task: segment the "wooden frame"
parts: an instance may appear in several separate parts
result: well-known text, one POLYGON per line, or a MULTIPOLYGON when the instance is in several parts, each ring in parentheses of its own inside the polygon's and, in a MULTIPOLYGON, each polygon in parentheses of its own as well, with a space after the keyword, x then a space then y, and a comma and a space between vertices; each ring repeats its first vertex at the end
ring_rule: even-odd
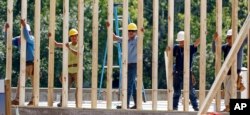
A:
POLYGON ((190 88, 189 84, 190 70, 189 66, 190 68, 190 62, 189 64, 190 60, 190 20, 191 8, 190 10, 191 4, 191 0, 185 0, 185 14, 184 29, 185 33, 184 50, 184 63, 185 61, 184 66, 184 81, 183 85, 184 85, 183 91, 184 99, 184 111, 189 111, 189 86, 190 88))
POLYGON ((158 25, 159 20, 158 22, 159 16, 159 0, 153 0, 153 29, 152 46, 152 110, 157 110, 157 99, 158 83, 158 26, 159 24, 158 25))
MULTIPOLYGON (((218 34, 219 38, 216 45, 215 58, 215 75, 216 77, 221 67, 221 54, 222 52, 221 47, 222 43, 221 45, 222 31, 222 2, 221 0, 217 0, 216 3, 216 31, 218 34)), ((220 111, 221 103, 221 92, 219 89, 219 92, 218 91, 215 98, 216 106, 216 111, 220 111)), ((218 88, 220 89, 222 88, 218 88)))
POLYGON ((8 115, 12 115, 11 106, 11 83, 10 79, 8 79, 6 78, 4 83, 5 89, 5 114, 8 115))
MULTIPOLYGON (((247 63, 248 67, 247 65, 248 69, 248 76, 249 80, 248 78, 249 81, 247 82, 250 83, 250 69, 249 71, 250 65, 250 30, 249 28, 248 41, 248 54, 247 52, 248 58, 247 63)), ((249 90, 248 91, 248 99, 250 99, 250 85, 248 84, 249 89, 248 87, 249 90)), ((248 0, 248 14, 250 11, 250 0, 248 0)))
POLYGON ((51 33, 51 35, 49 39, 49 55, 48 72, 48 106, 51 107, 53 106, 53 101, 54 93, 53 95, 54 81, 54 50, 55 46, 54 42, 55 38, 55 21, 56 15, 55 17, 56 13, 56 0, 50 0, 50 12, 49 16, 50 14, 49 23, 49 33, 51 33))
POLYGON ((137 21, 138 29, 138 33, 137 50, 137 108, 138 110, 142 110, 142 97, 143 75, 143 39, 144 35, 143 26, 144 20, 143 15, 144 1, 142 0, 138 0, 138 16, 137 21))
POLYGON ((41 14, 40 16, 41 9, 40 11, 41 7, 41 1, 39 0, 35 0, 35 18, 37 18, 37 19, 33 21, 35 21, 34 28, 34 34, 35 42, 34 40, 35 45, 34 60, 34 75, 32 83, 33 81, 33 93, 34 97, 33 100, 34 106, 38 106, 39 102, 39 94, 40 78, 40 20, 41 14))
MULTIPOLYGON (((19 104, 20 106, 24 106, 25 98, 25 89, 26 73, 26 39, 24 37, 23 31, 24 29, 22 25, 21 27, 21 39, 20 56, 20 70, 19 83, 20 87, 19 92, 20 90, 19 97, 19 104)), ((22 0, 21 3, 21 19, 25 19, 27 22, 26 17, 27 19, 27 0, 22 0)))
POLYGON ((83 67, 82 69, 83 64, 84 44, 83 46, 84 40, 84 0, 78 0, 78 32, 79 30, 78 37, 78 56, 77 54, 78 62, 78 68, 77 79, 76 94, 77 94, 76 101, 76 106, 77 108, 81 108, 82 106, 82 94, 83 78, 83 67))
POLYGON ((122 109, 126 109, 128 108, 126 107, 130 105, 127 105, 127 72, 128 66, 127 62, 128 64, 128 45, 127 47, 128 43, 128 20, 125 20, 128 19, 128 0, 123 0, 123 19, 124 19, 122 23, 122 34, 123 38, 122 47, 122 97, 121 95, 122 99, 122 109))
POLYGON ((97 108, 97 87, 98 71, 98 24, 99 26, 98 21, 99 13, 98 15, 99 4, 99 0, 93 0, 93 16, 92 21, 93 19, 92 28, 92 50, 93 48, 92 55, 92 83, 91 100, 91 108, 97 108))
POLYGON ((167 86, 168 90, 167 88, 168 104, 168 109, 169 111, 173 110, 173 55, 174 39, 174 0, 168 0, 168 46, 166 50, 167 50, 167 63, 168 61, 167 66, 167 70, 166 68, 167 74, 167 86))
POLYGON ((68 22, 69 18, 69 0, 63 0, 63 7, 64 5, 63 10, 63 59, 62 64, 63 62, 62 74, 63 72, 62 77, 62 107, 67 107, 68 99, 68 49, 65 44, 68 42, 68 34, 69 26, 68 22))
MULTIPOLYGON (((9 25, 9 29, 7 30, 6 51, 7 49, 6 54, 7 52, 6 57, 6 79, 9 79, 11 81, 12 76, 12 42, 13 34, 12 36, 13 30, 13 0, 8 0, 7 3, 7 22, 9 25)), ((10 85, 11 83, 10 81, 10 85)))
POLYGON ((113 0, 109 0, 108 3, 108 21, 110 24, 110 26, 108 28, 108 34, 107 47, 108 45, 107 52, 107 91, 106 89, 107 93, 107 109, 111 109, 112 107, 112 83, 113 75, 112 71, 113 67, 112 68, 113 64, 113 0))

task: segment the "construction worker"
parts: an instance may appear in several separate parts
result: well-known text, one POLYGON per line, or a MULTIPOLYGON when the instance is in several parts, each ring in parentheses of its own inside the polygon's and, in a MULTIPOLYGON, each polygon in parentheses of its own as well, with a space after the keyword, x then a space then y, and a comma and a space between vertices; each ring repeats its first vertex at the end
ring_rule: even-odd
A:
MULTIPOLYGON (((231 82, 232 78, 231 73, 231 68, 228 72, 226 77, 224 81, 224 90, 225 94, 224 97, 225 109, 222 111, 227 112, 231 111, 230 110, 230 106, 229 106, 231 95, 232 94, 231 91, 232 87, 230 86, 232 85, 231 82)), ((246 43, 247 45, 247 39, 245 39, 245 40, 239 51, 237 55, 237 69, 238 79, 236 83, 237 83, 237 89, 241 91, 243 91, 245 88, 241 81, 242 78, 241 78, 240 74, 242 65, 242 61, 243 47, 246 43)), ((226 44, 223 44, 221 48, 224 55, 224 58, 225 60, 232 46, 232 29, 230 29, 227 31, 226 44)), ((219 38, 218 35, 218 33, 215 33, 214 36, 214 41, 212 47, 213 51, 215 51, 215 47, 216 43, 214 42, 217 42, 219 38)))
MULTIPOLYGON (((70 89, 71 85, 72 87, 73 81, 76 85, 77 83, 77 78, 78 66, 77 62, 78 64, 78 56, 77 58, 78 52, 78 31, 75 29, 70 29, 69 34, 70 40, 71 41, 65 44, 68 49, 69 49, 68 58, 68 88, 70 89)), ((59 48, 63 48, 63 43, 58 43, 56 40, 55 42, 55 46, 59 48)), ((59 107, 63 106, 62 105, 62 95, 60 101, 57 105, 59 107)), ((76 99, 77 93, 76 91, 75 94, 75 98, 77 103, 77 97, 76 99)), ((62 82, 62 75, 60 78, 60 82, 62 82)), ((50 32, 49 34, 49 38, 51 36, 50 32)), ((77 86, 76 89, 77 91, 77 86)))
MULTIPOLYGON (((180 98, 181 92, 181 90, 183 86, 183 79, 184 57, 184 41, 185 35, 184 31, 179 31, 177 35, 177 37, 176 41, 180 43, 179 44, 175 44, 173 50, 173 54, 175 58, 174 72, 173 74, 174 78, 173 83, 174 87, 173 104, 173 110, 178 110, 178 103, 180 98)), ((189 97, 194 110, 197 111, 199 110, 198 107, 197 99, 191 78, 192 74, 192 63, 194 55, 197 51, 197 47, 198 47, 200 43, 200 39, 197 39, 193 45, 190 45, 190 78, 189 91, 190 89, 189 97)), ((170 48, 167 49, 170 50, 170 48)))
MULTIPOLYGON (((128 26, 128 71, 127 92, 127 108, 132 109, 136 109, 137 98, 136 91, 136 81, 137 63, 137 32, 137 28, 136 24, 132 23, 131 22, 128 26), (131 108, 129 107, 130 103, 130 97, 133 96, 134 104, 136 104, 132 107, 131 108)), ((122 42, 122 37, 116 36, 114 33, 113 36, 113 40, 115 41, 122 42)), ((117 109, 121 109, 121 106, 117 106, 117 109)), ((109 23, 107 21, 107 27, 109 27, 109 23)))
MULTIPOLYGON (((26 23, 24 19, 21 19, 21 25, 23 28, 23 34, 27 44, 26 49, 26 78, 25 83, 27 79, 31 79, 31 84, 33 84, 33 80, 34 62, 34 36, 33 36, 29 25, 27 24, 26 23)), ((19 105, 19 96, 20 82, 20 78, 19 76, 18 82, 16 94, 15 99, 11 101, 11 104, 14 105, 19 105)), ((21 36, 17 36, 12 39, 12 44, 18 48, 20 51, 21 41, 21 36)), ((9 28, 9 24, 7 22, 5 25, 5 39, 7 34, 7 29, 9 28)), ((32 91, 32 98, 29 102, 28 105, 34 105, 33 100, 34 96, 32 91)))

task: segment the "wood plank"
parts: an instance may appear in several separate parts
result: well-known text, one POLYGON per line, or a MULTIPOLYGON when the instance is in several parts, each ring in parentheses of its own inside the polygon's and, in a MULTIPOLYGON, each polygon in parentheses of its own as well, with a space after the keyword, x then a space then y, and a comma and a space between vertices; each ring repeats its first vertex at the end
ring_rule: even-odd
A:
POLYGON ((12 115, 11 106, 11 83, 10 79, 5 79, 5 114, 8 115, 12 115))
MULTIPOLYGON (((233 0, 231 1, 232 3, 232 41, 234 42, 237 36, 238 30, 238 0, 233 0)), ((232 88, 231 92, 232 96, 230 97, 236 99, 237 97, 237 92, 236 85, 237 75, 238 77, 237 72, 237 56, 234 57, 236 58, 232 65, 231 74, 232 75, 231 78, 231 87, 232 85, 231 90, 232 88)))
POLYGON ((174 5, 175 7, 174 2, 174 0, 168 0, 168 48, 170 48, 171 49, 167 49, 167 53, 168 59, 167 58, 168 64, 166 66, 167 70, 166 68, 167 78, 167 89, 168 87, 167 91, 168 99, 167 97, 168 103, 168 110, 171 111, 173 110, 173 55, 174 39, 174 5))
POLYGON ((83 79, 83 60, 84 44, 83 46, 84 40, 84 0, 78 0, 78 33, 79 31, 78 36, 78 58, 77 56, 78 60, 78 67, 77 82, 76 95, 77 93, 76 106, 77 108, 81 108, 82 106, 82 95, 83 79))
MULTIPOLYGON (((123 20, 122 25, 122 34, 123 38, 122 47, 122 97, 121 95, 122 103, 122 109, 126 109, 128 108, 126 107, 130 105, 127 105, 127 71, 128 67, 127 62, 128 64, 128 45, 127 47, 128 43, 128 27, 127 29, 128 24, 128 20, 123 20)), ((123 0, 123 19, 128 19, 128 0, 123 0)))
POLYGON ((99 35, 98 31, 98 27, 99 23, 98 21, 99 13, 98 15, 99 7, 99 0, 93 0, 93 14, 92 21, 93 19, 92 28, 92 83, 91 100, 91 108, 97 108, 97 87, 98 71, 98 35, 99 35))
MULTIPOLYGON (((19 104, 20 106, 24 106, 25 98, 25 89, 26 73, 26 39, 24 37, 23 31, 24 29, 22 25, 21 27, 21 39, 20 56, 20 68, 19 79, 20 87, 19 92, 20 90, 19 97, 19 104)), ((28 20, 26 19, 27 17, 27 0, 22 0, 21 3, 21 19, 23 19, 28 20)))
POLYGON ((51 107, 53 106, 53 101, 54 93, 53 95, 54 81, 54 51, 55 45, 54 47, 55 33, 55 25, 56 11, 55 13, 56 9, 56 0, 50 0, 50 12, 49 16, 50 14, 49 23, 49 33, 51 33, 51 35, 49 39, 49 55, 48 72, 48 98, 47 96, 48 100, 48 106, 51 107))
POLYGON ((41 9, 40 11, 41 7, 41 1, 39 0, 35 0, 35 15, 34 20, 35 18, 34 23, 35 21, 34 28, 35 47, 34 58, 34 68, 33 87, 33 91, 34 99, 33 97, 34 106, 38 106, 39 102, 39 94, 40 78, 40 20, 41 14, 40 16, 41 9))
POLYGON ((142 97, 143 75, 143 40, 144 34, 143 27, 144 19, 143 15, 144 1, 142 0, 138 0, 138 16, 137 21, 138 29, 138 33, 137 50, 137 108, 138 110, 142 110, 142 97))
MULTIPOLYGON (((68 47, 67 49, 66 45, 63 45, 63 59, 62 64, 63 62, 62 66, 63 64, 62 73, 63 73, 62 78, 62 107, 67 107, 68 99, 68 47)), ((63 10, 63 44, 65 44, 68 42, 68 37, 69 23, 68 25, 69 17, 69 0, 63 0, 63 7, 64 5, 63 10)))
POLYGON ((157 99, 158 83, 158 26, 159 24, 158 25, 159 20, 158 22, 159 16, 159 0, 153 0, 153 29, 152 46, 152 110, 157 110, 157 99))
POLYGON ((236 59, 235 57, 241 46, 245 38, 245 37, 249 30, 250 26, 250 16, 249 14, 241 29, 234 43, 233 44, 231 49, 220 70, 216 77, 216 78, 211 88, 210 88, 209 92, 204 101, 198 113, 198 115, 205 114, 207 112, 208 108, 210 105, 216 93, 219 89, 222 83, 225 78, 225 73, 226 75, 228 71, 232 65, 234 60, 236 59))
POLYGON ((113 0, 109 0, 108 5, 108 21, 110 24, 109 28, 108 29, 108 38, 107 43, 108 47, 107 51, 108 49, 107 57, 108 55, 107 60, 107 109, 111 109, 112 107, 112 81, 113 75, 112 71, 113 67, 112 69, 113 63, 113 0))
MULTIPOLYGON (((247 80, 250 80, 250 69, 249 71, 250 65, 250 30, 249 28, 248 41, 248 54, 247 52, 248 58, 248 62, 247 60, 248 67, 247 65, 248 69, 248 77, 249 79, 247 80)), ((248 99, 250 99, 250 86, 248 83, 248 88, 249 86, 248 90, 249 88, 248 93, 248 99)), ((250 12, 250 0, 248 0, 248 12, 250 12)), ((250 83, 250 81, 247 82, 250 83)))
POLYGON ((190 60, 190 21, 191 7, 190 9, 191 5, 191 1, 189 0, 185 0, 185 14, 184 29, 185 33, 184 50, 184 79, 183 88, 184 86, 183 90, 184 100, 184 111, 189 111, 189 82, 190 70, 189 66, 190 68, 190 62, 189 64, 190 60))
POLYGON ((200 16, 201 16, 200 19, 200 62, 199 66, 200 64, 199 70, 200 68, 199 79, 200 77, 199 84, 199 104, 201 105, 203 102, 205 98, 206 92, 205 93, 206 89, 205 90, 206 86, 206 34, 207 28, 206 24, 207 16, 206 18, 207 12, 207 0, 201 0, 200 9, 201 7, 200 16))
MULTIPOLYGON (((221 49, 222 41, 221 43, 222 35, 222 2, 221 0, 217 0, 216 3, 216 31, 218 34, 219 39, 218 40, 216 45, 215 58, 215 75, 216 77, 221 67, 221 53, 222 53, 221 49)), ((221 107, 221 91, 217 92, 215 99, 216 105, 216 111, 220 111, 221 107)), ((220 88, 219 88, 220 90, 222 89, 220 88)))
MULTIPOLYGON (((7 23, 9 24, 9 28, 7 30, 6 51, 6 72, 5 76, 6 74, 6 79, 9 79, 11 81, 12 74, 12 42, 13 34, 12 36, 13 32, 13 0, 8 0, 7 3, 7 23)), ((11 83, 10 81, 10 85, 11 83)))

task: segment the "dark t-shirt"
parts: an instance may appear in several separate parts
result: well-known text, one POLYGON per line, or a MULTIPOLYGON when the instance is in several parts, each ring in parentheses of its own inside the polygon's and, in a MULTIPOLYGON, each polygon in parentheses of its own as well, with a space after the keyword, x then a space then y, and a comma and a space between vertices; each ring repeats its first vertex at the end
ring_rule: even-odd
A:
MULTIPOLYGON (((179 44, 176 44, 174 47, 173 54, 175 58, 175 62, 174 71, 176 71, 183 72, 184 62, 184 48, 180 47, 179 44)), ((191 72, 192 63, 194 54, 197 52, 197 47, 194 47, 194 45, 190 45, 190 70, 191 72)))
MULTIPOLYGON (((231 48, 232 47, 227 44, 223 44, 222 46, 222 50, 224 55, 224 60, 225 60, 231 48)), ((231 75, 231 67, 228 72, 228 75, 231 75)))

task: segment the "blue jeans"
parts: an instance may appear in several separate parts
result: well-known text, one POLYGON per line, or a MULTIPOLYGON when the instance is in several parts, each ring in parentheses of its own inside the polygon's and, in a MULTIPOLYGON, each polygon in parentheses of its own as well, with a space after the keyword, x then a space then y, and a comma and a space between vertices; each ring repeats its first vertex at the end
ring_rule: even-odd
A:
MULTIPOLYGON (((173 104, 173 108, 176 109, 178 109, 178 104, 181 93, 181 89, 183 88, 183 72, 179 72, 175 71, 174 74, 174 79, 173 83, 174 87, 173 104)), ((193 107, 194 108, 198 108, 197 98, 195 92, 194 88, 193 87, 192 81, 190 78, 189 82, 190 80, 189 84, 190 82, 190 89, 189 98, 193 107)), ((190 73, 190 77, 191 79, 191 75, 190 73)))
POLYGON ((137 64, 135 63, 130 63, 132 64, 128 64, 128 74, 127 79, 128 77, 127 81, 128 79, 127 84, 127 105, 129 108, 130 98, 132 96, 133 96, 134 102, 136 106, 136 78, 137 68, 137 64))

